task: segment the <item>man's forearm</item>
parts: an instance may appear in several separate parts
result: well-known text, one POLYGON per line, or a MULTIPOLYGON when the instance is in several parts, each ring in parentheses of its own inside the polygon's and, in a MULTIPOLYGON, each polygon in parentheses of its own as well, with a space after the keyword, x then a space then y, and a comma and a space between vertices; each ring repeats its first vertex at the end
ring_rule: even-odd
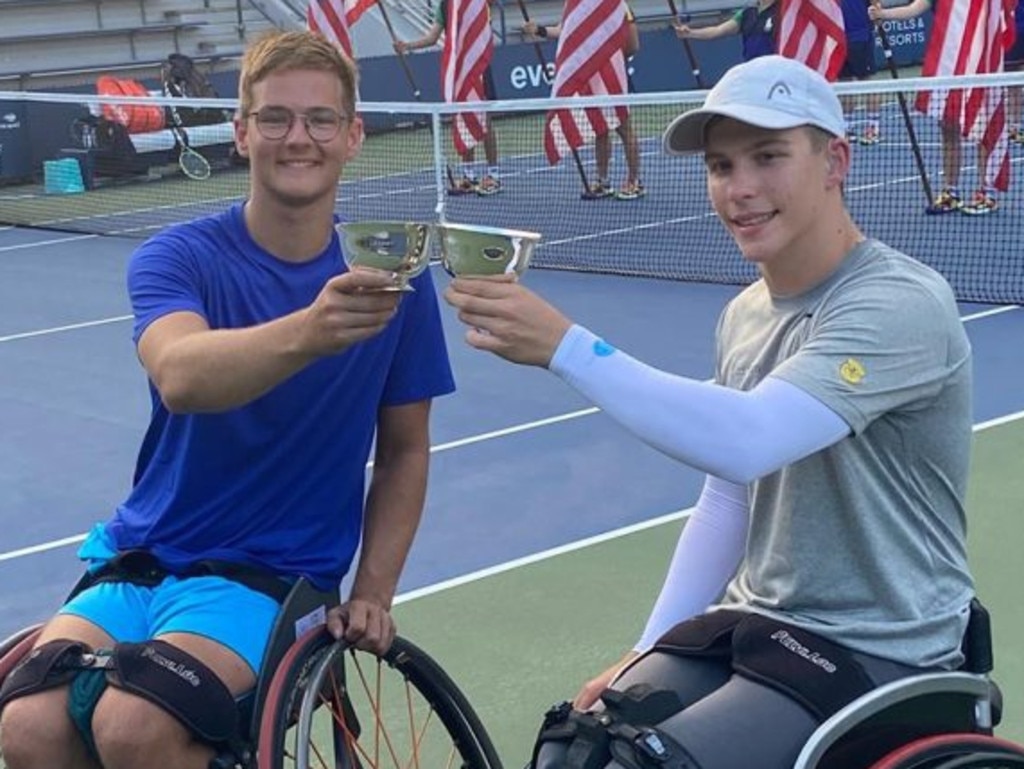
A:
POLYGON ((310 363, 315 357, 299 348, 297 327, 302 321, 296 313, 265 324, 241 329, 206 329, 187 334, 167 345, 149 367, 150 375, 167 407, 174 412, 219 412, 242 406, 256 399, 310 363))
POLYGON ((374 601, 387 608, 391 606, 400 576, 420 522, 425 498, 427 471, 429 462, 427 450, 419 451, 406 451, 387 461, 376 460, 366 504, 362 550, 350 597, 374 601))

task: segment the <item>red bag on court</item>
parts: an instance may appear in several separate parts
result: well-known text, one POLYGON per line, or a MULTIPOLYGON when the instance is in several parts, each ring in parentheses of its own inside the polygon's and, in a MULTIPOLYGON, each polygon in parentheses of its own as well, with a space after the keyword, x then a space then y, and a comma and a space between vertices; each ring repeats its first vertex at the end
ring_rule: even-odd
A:
MULTIPOLYGON (((162 130, 165 126, 165 115, 163 107, 155 104, 130 104, 122 102, 100 104, 105 118, 123 124, 129 133, 141 133, 162 130)), ((96 82, 98 95, 123 96, 150 96, 149 91, 138 81, 128 78, 119 78, 109 75, 100 75, 96 82)))

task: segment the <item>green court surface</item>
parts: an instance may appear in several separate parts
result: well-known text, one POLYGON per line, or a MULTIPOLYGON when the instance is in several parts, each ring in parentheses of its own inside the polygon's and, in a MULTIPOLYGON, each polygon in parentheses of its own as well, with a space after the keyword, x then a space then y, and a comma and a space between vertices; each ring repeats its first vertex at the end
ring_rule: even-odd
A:
MULTIPOLYGON (((682 524, 674 520, 556 555, 401 603, 396 612, 400 632, 428 650, 462 687, 488 729, 507 769, 525 765, 540 718, 547 707, 574 694, 578 685, 616 660, 638 635, 658 589, 682 524)), ((977 432, 969 507, 970 553, 980 595, 992 613, 995 639, 996 677, 1004 692, 1006 718, 998 733, 1010 739, 1024 742, 1024 615, 1015 571, 1024 548, 1024 523, 1021 519, 1024 482, 1020 459, 1024 454, 1024 421, 1019 420, 977 432)), ((552 500, 551 515, 557 515, 557 500, 552 500)))

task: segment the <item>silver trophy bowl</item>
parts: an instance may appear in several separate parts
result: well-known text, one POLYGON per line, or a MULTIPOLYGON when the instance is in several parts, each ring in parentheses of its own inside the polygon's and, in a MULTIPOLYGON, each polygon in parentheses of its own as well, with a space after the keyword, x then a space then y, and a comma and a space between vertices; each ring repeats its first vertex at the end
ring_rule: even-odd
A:
POLYGON ((438 234, 443 268, 452 276, 482 276, 514 273, 519 276, 527 269, 534 249, 541 238, 540 233, 510 229, 468 224, 440 223, 434 226, 438 234))
POLYGON ((410 279, 420 274, 429 265, 433 228, 427 224, 397 221, 361 221, 335 225, 342 242, 342 254, 350 269, 360 265, 393 273, 398 276, 398 284, 391 290, 410 291, 416 290, 408 283, 410 279))

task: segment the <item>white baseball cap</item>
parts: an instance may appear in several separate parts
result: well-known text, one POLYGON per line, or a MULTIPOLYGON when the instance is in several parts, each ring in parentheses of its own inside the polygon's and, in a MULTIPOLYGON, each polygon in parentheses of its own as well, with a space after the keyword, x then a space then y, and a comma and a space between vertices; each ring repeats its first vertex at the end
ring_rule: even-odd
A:
POLYGON ((715 116, 722 116, 765 129, 782 130, 805 125, 816 126, 835 136, 845 136, 846 125, 840 100, 827 80, 817 72, 798 61, 777 55, 756 58, 729 69, 708 94, 702 108, 683 113, 670 123, 663 136, 663 145, 666 153, 676 155, 694 153, 704 149, 707 125, 715 116))

